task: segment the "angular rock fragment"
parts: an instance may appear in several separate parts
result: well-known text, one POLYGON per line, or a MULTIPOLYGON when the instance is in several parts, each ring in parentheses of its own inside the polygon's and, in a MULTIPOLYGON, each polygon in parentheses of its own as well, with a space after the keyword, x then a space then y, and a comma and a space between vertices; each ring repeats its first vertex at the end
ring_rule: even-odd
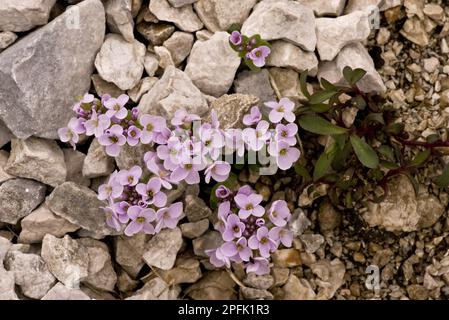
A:
POLYGON ((183 31, 190 32, 194 32, 201 29, 203 26, 203 24, 195 13, 191 4, 187 4, 184 6, 177 8, 171 6, 167 0, 152 0, 149 7, 151 12, 160 20, 164 21, 173 22, 177 27, 183 31))
POLYGON ((4 169, 6 165, 7 161, 9 157, 9 153, 3 150, 0 150, 0 183, 1 183, 10 179, 14 178, 15 177, 11 175, 6 172, 5 171, 4 169))
POLYGON ((143 256, 144 261, 149 265, 159 268, 163 270, 169 270, 174 266, 177 254, 181 247, 183 242, 182 238, 182 234, 179 228, 173 229, 165 229, 160 232, 153 237, 147 244, 146 251, 143 256))
POLYGON ((115 254, 115 260, 133 279, 136 278, 142 268, 145 264, 142 257, 146 249, 146 244, 148 240, 149 236, 143 233, 139 233, 131 237, 123 236, 116 237, 114 240, 115 254))
POLYGON ((242 129, 244 126, 242 120, 244 115, 248 113, 251 107, 258 104, 259 101, 257 97, 250 95, 238 94, 234 94, 226 95, 226 94, 212 102, 211 106, 211 110, 215 111, 220 124, 221 129, 242 129))
POLYGON ((195 300, 229 300, 236 299, 235 291, 234 288, 236 284, 235 283, 226 271, 211 271, 207 273, 197 282, 189 287, 185 291, 187 295, 191 298, 195 300))
POLYGON ((57 0, 30 0, 26 1, 6 0, 2 0, 0 4, 0 15, 3 19, 0 19, 0 30, 19 32, 27 31, 37 26, 43 25, 47 23, 50 15, 50 11, 57 0))
POLYGON ((144 66, 145 70, 150 77, 154 76, 156 71, 157 71, 159 64, 159 62, 155 54, 148 52, 145 54, 144 61, 144 66))
POLYGON ((167 23, 156 23, 158 24, 143 22, 137 25, 137 31, 147 40, 151 42, 151 44, 158 46, 160 45, 172 35, 176 28, 172 25, 167 23))
POLYGON ((259 98, 259 106, 261 106, 266 102, 275 100, 276 96, 272 87, 271 87, 268 70, 263 69, 259 72, 252 72, 248 70, 239 73, 234 81, 234 88, 236 93, 251 95, 255 96, 259 98))
POLYGON ((158 78, 154 77, 145 77, 140 80, 137 86, 128 91, 128 94, 131 100, 137 103, 139 101, 143 94, 147 93, 154 85, 158 80, 158 78))
POLYGON ((0 118, 0 148, 7 144, 9 142, 10 142, 13 136, 11 132, 6 126, 0 118))
POLYGON ((44 300, 91 300, 90 297, 80 290, 78 289, 68 287, 63 284, 59 282, 48 291, 46 295, 41 299, 44 300))
POLYGON ((0 300, 19 300, 15 291, 15 287, 14 276, 13 272, 7 271, 2 267, 4 266, 0 266, 0 300))
POLYGON ((90 180, 82 175, 83 164, 86 157, 84 153, 78 151, 70 148, 64 148, 63 151, 67 172, 66 181, 71 181, 76 183, 80 185, 89 186, 90 184, 90 180))
POLYGON ((16 41, 18 37, 15 33, 8 31, 4 31, 6 32, 0 32, 0 52, 7 48, 8 47, 16 41))
POLYGON ((297 0, 297 1, 313 10, 316 16, 329 16, 336 17, 341 15, 345 7, 346 0, 297 0))
POLYGON ((130 42, 134 39, 134 35, 133 31, 134 25, 132 14, 131 12, 132 8, 132 0, 108 0, 105 4, 106 19, 110 31, 116 33, 121 34, 125 40, 130 41, 130 42))
POLYGON ((163 42, 163 46, 169 50, 172 58, 175 65, 178 65, 185 60, 190 53, 194 41, 194 37, 191 33, 176 31, 170 38, 163 42))
POLYGON ((173 269, 167 270, 158 270, 158 273, 165 282, 170 285, 175 285, 183 283, 195 283, 202 275, 199 261, 195 259, 191 258, 179 257, 176 261, 175 265, 173 269))
POLYGON ((102 79, 100 75, 94 73, 91 77, 94 88, 98 96, 101 97, 106 94, 110 95, 112 97, 116 98, 125 92, 119 88, 114 84, 106 81, 102 79))
POLYGON ((82 172, 82 176, 86 178, 93 178, 97 177, 106 176, 113 172, 115 167, 113 158, 107 155, 104 146, 100 145, 97 139, 94 139, 91 144, 88 151, 87 155, 84 160, 83 165, 82 172))
POLYGON ((181 224, 180 227, 183 236, 190 239, 194 239, 197 238, 203 234, 208 230, 209 226, 209 220, 207 219, 203 219, 196 222, 192 222, 181 224))
POLYGON ((206 253, 207 250, 218 248, 224 242, 220 233, 216 231, 209 231, 200 237, 193 240, 192 242, 195 255, 202 257, 209 257, 206 253))
POLYGON ((169 286, 165 281, 158 277, 155 277, 147 282, 144 287, 140 289, 132 296, 125 300, 172 300, 177 299, 182 289, 178 286, 169 286))
POLYGON ((298 72, 308 71, 308 74, 315 77, 318 69, 318 60, 315 54, 316 53, 304 51, 298 47, 288 42, 280 40, 276 41, 272 42, 272 50, 266 61, 266 65, 270 66, 288 68, 292 69, 298 72))

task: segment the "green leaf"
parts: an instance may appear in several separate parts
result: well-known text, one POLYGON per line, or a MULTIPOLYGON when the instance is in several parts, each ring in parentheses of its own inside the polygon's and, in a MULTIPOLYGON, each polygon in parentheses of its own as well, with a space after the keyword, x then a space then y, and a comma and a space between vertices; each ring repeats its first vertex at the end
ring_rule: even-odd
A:
POLYGON ((391 170, 399 168, 399 166, 395 163, 394 162, 381 160, 380 162, 380 166, 381 166, 387 169, 391 170))
POLYGON ((305 130, 316 134, 325 135, 335 135, 347 133, 347 129, 337 126, 333 124, 319 116, 313 115, 305 115, 300 117, 298 121, 300 126, 305 130))
POLYGON ((336 152, 335 144, 334 144, 327 150, 323 152, 317 161, 314 168, 313 177, 314 181, 316 181, 328 173, 331 166, 331 164, 335 156, 336 152))
POLYGON ((351 144, 357 157, 362 164, 367 167, 373 169, 377 167, 379 163, 379 160, 377 155, 375 151, 364 141, 357 136, 351 136, 350 138, 351 144))
POLYGON ((393 123, 388 126, 386 130, 387 130, 387 132, 391 134, 396 135, 400 134, 404 129, 405 125, 402 123, 393 123))
POLYGON ((434 179, 434 183, 438 186, 443 188, 449 186, 449 165, 447 165, 444 170, 442 174, 443 175, 438 176, 434 179))
POLYGON ((352 102, 359 110, 363 110, 365 109, 367 105, 365 99, 361 96, 357 96, 353 98, 352 97, 352 102))
POLYGON ((218 187, 223 185, 227 187, 232 190, 237 188, 238 186, 238 178, 236 174, 232 172, 231 172, 228 178, 228 179, 223 182, 215 184, 211 191, 210 196, 210 200, 209 198, 211 208, 213 209, 217 208, 218 204, 218 199, 215 194, 215 192, 218 187))
POLYGON ((431 153, 430 149, 429 149, 422 151, 418 152, 418 153, 416 156, 410 163, 411 166, 419 166, 425 162, 429 157, 431 153))
POLYGON ((343 74, 346 81, 351 85, 353 85, 357 83, 366 73, 366 71, 362 69, 359 68, 353 69, 352 68, 347 66, 343 70, 343 74))
POLYGON ((338 88, 334 85, 324 78, 321 78, 321 85, 325 90, 334 91, 338 91, 338 88))
POLYGON ((377 150, 381 155, 385 156, 386 159, 390 161, 395 161, 395 157, 394 152, 392 148, 386 145, 381 145, 377 150))
POLYGON ((234 31, 240 31, 241 27, 241 25, 236 23, 233 24, 229 27, 227 31, 228 31, 229 35, 230 34, 234 31))
POLYGON ((309 100, 309 103, 312 104, 319 104, 324 102, 328 100, 332 97, 337 93, 337 91, 331 90, 325 90, 323 91, 319 91, 312 94, 309 100))
POLYGON ((370 113, 366 118, 367 121, 376 122, 380 123, 381 124, 385 124, 384 118, 382 113, 370 113))
POLYGON ((294 169, 296 173, 300 176, 304 178, 304 180, 309 181, 312 179, 309 173, 306 168, 298 163, 297 162, 294 166, 294 169))
POLYGON ((426 141, 429 143, 433 143, 439 140, 439 135, 437 134, 432 134, 426 137, 426 141))
POLYGON ((300 74, 300 89, 304 96, 308 99, 310 99, 310 93, 308 92, 307 85, 307 77, 308 73, 309 72, 305 71, 300 74))
MULTIPOLYGON (((352 149, 352 145, 349 143, 345 143, 344 147, 342 149, 337 152, 332 163, 332 166, 335 170, 340 171, 344 169, 347 164, 347 160, 348 158, 351 154, 352 149)), ((345 135, 340 135, 343 136, 345 135)), ((336 137, 338 136, 333 136, 336 137)))
POLYGON ((326 104, 322 103, 324 104, 319 104, 311 105, 310 109, 313 111, 317 113, 321 113, 329 111, 330 107, 330 105, 328 104, 326 104))

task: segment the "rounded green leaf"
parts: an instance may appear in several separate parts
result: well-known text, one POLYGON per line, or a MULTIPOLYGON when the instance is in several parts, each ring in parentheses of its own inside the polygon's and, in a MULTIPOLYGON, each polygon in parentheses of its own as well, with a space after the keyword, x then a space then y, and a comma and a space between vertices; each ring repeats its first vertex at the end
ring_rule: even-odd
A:
POLYGON ((347 129, 337 126, 328 121, 321 117, 316 115, 305 115, 300 117, 298 121, 300 126, 305 130, 316 134, 325 135, 337 135, 346 133, 347 129))
POLYGON ((360 162, 365 166, 372 169, 376 168, 379 164, 379 159, 376 153, 371 146, 370 146, 364 141, 357 136, 351 136, 350 138, 351 144, 356 155, 360 162))

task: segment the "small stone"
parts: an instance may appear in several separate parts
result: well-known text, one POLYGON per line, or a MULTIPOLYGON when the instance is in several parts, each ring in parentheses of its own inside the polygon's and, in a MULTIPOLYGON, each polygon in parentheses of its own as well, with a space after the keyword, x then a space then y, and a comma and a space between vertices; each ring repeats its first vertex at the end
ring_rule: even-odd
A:
POLYGON ((195 300, 232 300, 236 299, 234 287, 235 287, 235 283, 226 271, 219 270, 221 271, 212 271, 208 272, 197 282, 186 289, 185 292, 189 297, 195 300))
POLYGON ((181 224, 180 227, 183 237, 190 239, 194 239, 199 237, 207 231, 209 227, 209 220, 207 219, 203 219, 196 222, 192 222, 181 224))
POLYGON ((202 29, 204 30, 200 30, 195 33, 197 40, 202 41, 209 40, 213 35, 213 33, 206 29, 202 29))
POLYGON ((4 168, 5 168, 7 161, 9 157, 9 153, 3 150, 0 150, 0 184, 3 182, 13 178, 15 177, 11 175, 6 172, 5 172, 4 168))
POLYGON ((46 234, 50 234, 57 237, 61 237, 68 233, 73 232, 79 229, 79 226, 73 224, 63 218, 57 216, 50 211, 44 203, 41 206, 32 212, 21 221, 21 225, 22 229, 18 240, 22 243, 40 243, 46 234))
POLYGON ((18 37, 16 34, 10 31, 6 31, 4 32, 0 32, 0 52, 8 47, 16 41, 18 37))
POLYGON ((149 7, 151 12, 160 20, 174 23, 177 27, 183 31, 190 32, 194 32, 201 29, 203 27, 203 23, 201 21, 195 13, 191 4, 188 4, 182 7, 178 8, 172 7, 167 0, 152 0, 149 7))
POLYGON ((432 58, 424 59, 423 58, 423 62, 424 70, 430 73, 433 73, 439 67, 440 63, 438 59, 434 57, 430 57, 432 58))
POLYGON ((275 266, 280 267, 284 267, 289 268, 299 266, 302 264, 300 257, 299 251, 295 249, 279 249, 272 254, 272 258, 275 265, 275 266))
POLYGON ((29 138, 25 140, 13 139, 11 143, 11 152, 5 170, 10 174, 20 177, 32 179, 54 187, 62 183, 66 180, 67 171, 64 159, 64 154, 55 141, 37 138, 29 138))
POLYGON ((146 166, 143 158, 145 153, 152 150, 152 146, 148 144, 147 145, 143 144, 139 144, 135 146, 131 146, 126 143, 122 148, 120 153, 115 159, 117 166, 120 170, 124 170, 124 169, 128 170, 132 167, 137 165, 146 170, 146 166))
POLYGON ((170 66, 174 66, 175 65, 173 59, 172 59, 170 51, 166 48, 162 46, 155 46, 154 49, 155 52, 159 62, 159 67, 163 69, 165 69, 170 66))
POLYGON ((381 28, 380 28, 376 38, 376 40, 379 45, 383 45, 387 44, 390 39, 391 34, 389 30, 387 28, 383 27, 381 28))
POLYGON ((158 80, 158 78, 154 77, 145 77, 140 80, 137 86, 128 91, 129 96, 132 101, 138 103, 141 98, 143 94, 147 93, 154 85, 158 80))
POLYGON ((280 68, 273 67, 268 70, 272 78, 272 80, 278 89, 279 93, 282 97, 287 97, 293 100, 304 100, 305 98, 300 92, 299 74, 295 71, 290 69, 280 68))
POLYGON ((338 227, 340 225, 341 221, 341 216, 339 212, 334 208, 330 202, 323 202, 320 206, 318 214, 318 220, 321 232, 325 233, 328 232, 332 231, 338 227))
POLYGON ((111 32, 117 33, 122 35, 124 39, 130 42, 134 41, 134 35, 133 31, 134 27, 133 17, 131 12, 132 8, 132 0, 110 0, 105 3, 105 8, 107 24, 111 32))
POLYGON ((343 69, 348 66, 354 69, 357 68, 361 68, 368 72, 366 74, 357 84, 359 89, 364 92, 375 92, 382 93, 386 91, 386 88, 381 77, 375 68, 373 60, 363 45, 359 43, 348 45, 342 49, 334 61, 328 62, 327 61, 320 63, 318 73, 318 79, 324 78, 332 83, 339 84, 347 84, 343 77, 343 69))
POLYGON ((42 258, 47 264, 49 270, 57 279, 70 288, 76 288, 79 284, 83 280, 88 276, 89 256, 85 247, 81 245, 67 235, 63 238, 59 239, 49 234, 44 237, 42 245, 42 258))
POLYGON ((323 236, 318 234, 304 234, 300 236, 300 238, 305 247, 306 252, 311 254, 316 252, 325 241, 323 236))
POLYGON ((295 275, 291 274, 283 288, 285 294, 284 297, 285 300, 316 300, 316 294, 312 288, 309 282, 305 279, 299 279, 295 275))
POLYGON ((236 54, 229 45, 229 34, 226 32, 216 32, 209 40, 203 41, 196 41, 193 46, 186 66, 185 71, 195 85, 204 93, 216 97, 218 97, 228 92, 232 84, 241 59, 236 54))
POLYGON ((168 0, 171 6, 175 7, 177 7, 175 8, 184 6, 188 4, 192 4, 198 1, 199 0, 168 0))
POLYGON ((228 30, 233 24, 242 25, 248 17, 249 13, 256 3, 256 0, 247 0, 243 1, 239 0, 200 0, 194 4, 195 10, 207 29, 213 32, 228 30))
POLYGON ((377 7, 380 3, 383 0, 349 0, 347 4, 345 9, 345 13, 349 13, 361 10, 365 10, 369 7, 373 6, 377 7))
POLYGON ((125 92, 119 88, 114 84, 106 81, 102 79, 100 75, 94 73, 91 77, 92 81, 95 91, 99 97, 104 96, 102 95, 108 94, 112 97, 116 98, 125 92))
POLYGON ((244 284, 249 286, 253 288, 265 290, 270 288, 274 283, 274 277, 268 274, 264 275, 256 275, 256 274, 252 272, 248 274, 247 274, 246 278, 243 281, 244 284))
POLYGON ((14 276, 13 272, 7 271, 4 269, 2 265, 0 265, 0 300, 19 300, 15 291, 15 285, 14 276))
POLYGON ((114 237, 115 256, 115 260, 133 279, 137 278, 140 271, 145 264, 142 258, 144 253, 146 249, 146 244, 148 240, 148 236, 144 233, 140 233, 130 237, 124 236, 114 237))
POLYGON ((433 195, 428 195, 426 194, 418 196, 417 201, 417 211, 421 216, 417 226, 419 230, 420 229, 432 227, 440 218, 444 214, 445 210, 445 206, 438 200, 438 198, 433 195))
POLYGON ((321 288, 318 292, 317 297, 321 299, 330 299, 334 296, 336 291, 341 287, 344 281, 345 270, 345 266, 339 259, 335 259, 331 261, 325 260, 321 260, 311 265, 311 269, 314 274, 318 276, 317 283, 321 288))
POLYGON ((316 16, 329 16, 336 17, 341 15, 344 9, 346 0, 297 0, 297 1, 313 10, 316 16))
POLYGON ((366 260, 364 255, 362 255, 364 254, 360 252, 356 252, 353 254, 353 258, 355 262, 362 263, 362 264, 365 263, 366 260))
POLYGON ((33 0, 24 2, 22 1, 19 2, 15 0, 2 0, 0 4, 0 15, 2 18, 0 22, 0 30, 7 31, 21 32, 30 30, 36 26, 44 25, 48 22, 51 10, 56 1, 57 0, 33 0))
POLYGON ((189 195, 188 195, 185 200, 185 207, 184 212, 190 222, 196 222, 209 217, 213 214, 211 210, 201 198, 195 196, 189 195))
POLYGON ((416 17, 411 18, 407 19, 403 26, 403 27, 400 31, 401 35, 402 35, 410 41, 422 47, 426 47, 429 43, 429 38, 428 34, 425 29, 425 27, 422 21, 416 17))
POLYGON ((82 170, 83 166, 86 156, 85 154, 76 150, 68 148, 63 149, 64 158, 67 170, 66 181, 71 181, 76 183, 80 185, 89 186, 90 184, 90 180, 82 175, 82 170))
POLYGON ((289 1, 262 1, 254 9, 248 19, 244 22, 241 30, 242 34, 249 35, 259 34, 261 38, 268 41, 281 39, 286 40, 298 46, 307 51, 314 51, 316 46, 315 19, 313 10, 297 2, 289 1))
POLYGON ((162 45, 164 41, 168 39, 174 32, 175 28, 172 24, 162 23, 153 24, 155 23, 142 22, 137 25, 137 30, 146 40, 150 41, 152 45, 158 46, 162 45))
POLYGON ((150 77, 153 77, 159 66, 159 62, 155 54, 148 52, 145 54, 144 61, 144 66, 145 70, 150 77))
POLYGON ((273 277, 273 285, 271 285, 275 287, 277 286, 281 286, 285 284, 288 280, 289 279, 290 271, 288 268, 284 268, 274 267, 272 268, 271 269, 271 273, 273 277))
POLYGON ((273 294, 270 292, 266 290, 256 289, 254 288, 242 287, 241 286, 240 291, 243 297, 248 300, 273 300, 274 298, 273 294))
POLYGON ((3 260, 12 244, 9 239, 6 238, 2 236, 0 236, 0 267, 3 266, 3 260))
MULTIPOLYGON (((66 125, 74 114, 71 110, 74 103, 74 97, 85 94, 88 90, 93 69, 95 56, 103 42, 105 26, 105 16, 102 2, 98 0, 85 0, 76 5, 69 7, 61 14, 44 26, 34 31, 1 53, 0 64, 0 91, 2 95, 0 102, 0 118, 13 133, 18 138, 24 139, 32 135, 41 137, 54 139, 58 138, 57 130, 66 125), (76 21, 78 26, 73 26, 76 21)), ((11 3, 12 12, 16 12, 14 8, 19 4, 18 13, 25 8, 23 1, 10 0, 1 2, 0 7, 4 7, 5 3, 11 3)), ((25 3, 41 4, 55 2, 51 0, 32 0, 25 3)), ((1 24, 7 21, 4 11, 0 8, 1 24)), ((26 13, 39 17, 39 9, 26 13)))
POLYGON ((146 48, 143 44, 135 40, 128 42, 121 36, 116 34, 108 34, 105 39, 100 51, 97 55, 95 61, 95 65, 99 74, 103 79, 116 85, 122 90, 127 90, 132 88, 136 85, 142 76, 144 67, 143 64, 146 48))
POLYGON ((25 254, 19 251, 12 251, 7 254, 5 261, 5 268, 13 273, 16 285, 20 286, 21 292, 26 296, 33 299, 41 299, 50 289, 54 285, 56 281, 55 277, 51 274, 42 258, 36 254, 25 254))
POLYGON ((42 299, 43 300, 91 300, 90 297, 80 290, 78 289, 68 287, 63 284, 59 282, 51 289, 50 289, 47 293, 42 299))
POLYGON ((6 126, 0 118, 0 148, 10 142, 13 136, 11 132, 6 126))
POLYGON ((209 257, 206 253, 207 250, 211 249, 215 249, 219 247, 223 242, 223 241, 222 237, 220 233, 216 231, 209 231, 200 237, 192 241, 193 247, 193 248, 195 255, 203 257, 209 257))
POLYGON ((46 204, 51 211, 57 215, 82 228, 94 233, 99 237, 107 235, 114 234, 114 230, 107 226, 105 220, 105 212, 100 208, 105 206, 105 203, 97 199, 97 194, 93 191, 86 187, 77 185, 72 182, 65 182, 65 183, 55 188, 51 194, 47 197, 46 204))
POLYGON ((347 15, 336 18, 320 18, 316 20, 317 48, 321 61, 330 61, 334 59, 341 50, 344 47, 349 44, 364 41, 370 35, 370 26, 367 13, 362 11, 356 11, 347 15))
POLYGON ((92 142, 89 148, 87 155, 84 160, 82 171, 83 177, 88 178, 93 178, 97 177, 106 176, 113 172, 115 168, 114 159, 106 154, 104 146, 100 145, 96 137, 92 142))
POLYGON ((158 277, 155 277, 146 283, 143 288, 139 290, 132 296, 125 300, 176 300, 181 290, 179 286, 170 287, 165 281, 158 277))
POLYGON ((125 271, 121 270, 118 273, 117 285, 118 289, 122 292, 130 292, 134 290, 138 286, 139 282, 135 280, 132 279, 125 271))
POLYGON ((428 290, 423 287, 423 286, 415 284, 416 285, 411 285, 407 286, 407 292, 409 296, 410 299, 415 300, 426 300, 429 298, 429 294, 428 290))
POLYGON ((177 259, 174 267, 170 270, 157 270, 158 275, 169 285, 175 285, 183 283, 194 283, 201 278, 202 275, 199 261, 195 259, 191 258, 181 258, 183 257, 177 259))
POLYGON ((159 114, 169 119, 171 119, 176 111, 181 108, 185 108, 188 112, 200 115, 204 114, 208 109, 207 103, 203 95, 197 87, 192 82, 186 73, 172 66, 166 68, 162 77, 152 88, 149 92, 142 97, 138 106, 140 112, 144 113, 159 114))
POLYGON ((268 57, 266 63, 267 66, 272 66, 279 67, 290 68, 298 72, 308 71, 309 76, 316 76, 318 68, 318 60, 314 52, 308 52, 304 51, 298 47, 288 42, 280 40, 278 40, 271 43, 272 47, 271 53, 268 57))
POLYGON ((88 266, 88 275, 82 282, 96 289, 113 292, 117 280, 117 276, 112 265, 111 258, 108 247, 105 243, 95 240, 87 238, 77 240, 77 242, 86 249, 89 261, 88 266))
POLYGON ((439 21, 443 20, 445 14, 443 9, 440 5, 436 4, 432 4, 428 3, 430 4, 426 4, 423 9, 424 14, 434 20, 439 21))
POLYGON ((165 270, 169 270, 174 266, 177 254, 181 247, 183 242, 181 230, 178 228, 173 229, 165 229, 156 235, 148 242, 147 246, 146 251, 143 256, 144 261, 149 265, 165 270))
POLYGON ((0 185, 0 222, 5 222, 11 224, 16 224, 19 220, 32 212, 38 205, 44 201, 46 188, 45 185, 33 180, 17 178, 8 180, 0 185))
POLYGON ((234 88, 236 93, 245 94, 255 96, 259 99, 259 106, 261 106, 266 102, 270 101, 274 101, 276 98, 274 91, 270 83, 268 70, 263 69, 259 72, 251 72, 250 70, 246 70, 238 74, 234 82, 234 88))
POLYGON ((175 65, 178 65, 185 60, 190 53, 194 41, 194 37, 191 33, 176 31, 170 38, 163 42, 163 46, 169 50, 172 58, 175 65))
POLYGON ((242 120, 244 115, 248 113, 251 107, 258 104, 258 98, 254 96, 250 95, 240 94, 232 94, 228 95, 226 94, 212 102, 210 109, 216 112, 221 129, 243 129, 244 127, 242 120))

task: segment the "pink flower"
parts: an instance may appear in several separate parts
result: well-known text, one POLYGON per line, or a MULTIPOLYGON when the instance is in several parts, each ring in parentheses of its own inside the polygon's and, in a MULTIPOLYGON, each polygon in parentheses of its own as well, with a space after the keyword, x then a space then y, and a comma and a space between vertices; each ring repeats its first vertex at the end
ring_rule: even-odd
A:
POLYGON ((203 170, 205 166, 198 164, 194 164, 190 161, 191 162, 183 163, 181 164, 176 167, 171 174, 170 179, 175 182, 185 181, 186 183, 191 185, 193 184, 197 184, 200 182, 200 178, 199 171, 203 170))
POLYGON ((231 167, 229 163, 222 161, 215 161, 208 167, 206 169, 204 173, 205 175, 205 179, 206 183, 209 183, 211 178, 218 182, 222 182, 226 180, 229 176, 230 170, 231 172, 231 167))
POLYGON ((106 130, 104 134, 98 138, 98 142, 102 145, 106 147, 105 150, 108 155, 115 157, 120 153, 120 147, 126 143, 126 139, 123 133, 123 128, 119 125, 115 123, 110 129, 106 130))
POLYGON ((252 215, 256 217, 262 217, 265 212, 264 208, 260 204, 263 199, 262 195, 254 194, 246 195, 239 193, 233 198, 240 209, 238 214, 240 218, 245 219, 252 215))
POLYGON ((276 139, 279 141, 283 141, 287 142, 290 146, 293 146, 297 144, 296 135, 298 129, 297 125, 293 123, 290 123, 286 125, 279 123, 276 127, 276 139))
POLYGON ((110 177, 107 183, 100 186, 98 190, 98 199, 101 200, 105 200, 110 198, 114 199, 118 198, 122 195, 124 187, 117 181, 117 172, 115 171, 110 177))
POLYGON ((229 129, 224 132, 225 144, 225 154, 231 154, 235 152, 236 152, 239 157, 243 157, 243 156, 245 152, 245 142, 244 140, 242 131, 239 129, 229 129))
POLYGON ((95 110, 92 110, 92 114, 90 119, 85 122, 86 133, 88 136, 95 135, 97 138, 104 134, 104 131, 109 128, 111 122, 109 117, 103 114, 102 114, 98 116, 95 110))
POLYGON ((270 253, 276 250, 277 246, 276 241, 270 238, 268 228, 264 226, 262 226, 257 230, 256 235, 251 236, 249 240, 248 241, 248 245, 251 249, 255 250, 259 250, 261 256, 265 258, 269 258, 270 257, 270 253))
POLYGON ((293 102, 287 98, 282 98, 278 103, 273 101, 274 102, 266 102, 265 105, 270 108, 272 109, 269 114, 269 120, 273 123, 278 123, 283 119, 284 119, 289 122, 294 122, 295 120, 295 116, 293 112, 294 106, 295 108, 294 102, 293 102))
POLYGON ((268 216, 271 222, 275 225, 279 227, 281 227, 286 226, 289 219, 291 215, 286 201, 282 200, 277 200, 272 203, 272 204, 269 210, 268 211, 268 216))
POLYGON ((190 128, 193 121, 200 120, 201 118, 197 115, 193 114, 189 114, 185 109, 178 109, 175 113, 175 114, 171 121, 172 125, 177 126, 182 126, 190 128))
POLYGON ((110 207, 100 207, 104 210, 106 217, 106 224, 117 231, 120 231, 121 229, 121 224, 119 220, 118 214, 110 207))
POLYGON ((290 146, 287 142, 283 141, 278 141, 280 142, 275 142, 270 144, 269 149, 269 153, 276 158, 277 166, 282 170, 287 170, 292 167, 293 163, 294 163, 300 158, 300 153, 299 149, 290 146))
POLYGON ((143 230, 147 234, 154 234, 155 232, 154 226, 150 223, 156 219, 156 213, 153 209, 149 208, 142 208, 138 206, 133 206, 128 209, 128 215, 132 221, 129 224, 126 228, 124 232, 127 236, 132 236, 138 233, 143 230))
POLYGON ((167 208, 163 208, 158 210, 157 213, 157 220, 158 222, 156 226, 156 232, 158 232, 162 229, 165 228, 174 229, 176 226, 183 213, 183 206, 182 202, 178 202, 171 205, 167 208))
POLYGON ((234 45, 240 45, 242 42, 243 37, 242 36, 239 31, 233 31, 231 34, 229 41, 234 45))
POLYGON ((162 117, 158 116, 154 116, 145 114, 141 117, 139 121, 143 128, 142 133, 140 139, 143 144, 148 144, 154 141, 158 135, 166 128, 166 120, 162 117))
MULTIPOLYGON (((167 170, 165 170, 162 166, 157 164, 155 159, 151 159, 148 161, 146 161, 146 165, 149 170, 155 175, 156 175, 155 179, 156 178, 160 180, 162 186, 167 189, 172 189, 172 184, 171 186, 172 180, 170 179, 170 175, 171 173, 167 170)), ((149 154, 147 151, 146 155, 149 154)))
POLYGON ((104 105, 108 110, 105 114, 110 118, 114 117, 121 120, 126 118, 128 114, 128 110, 125 107, 126 103, 128 102, 129 98, 127 95, 123 94, 116 98, 110 98, 105 101, 104 100, 104 105))
POLYGON ((279 227, 273 227, 269 232, 269 234, 270 238, 281 243, 286 247, 290 247, 292 246, 293 236, 293 232, 290 230, 285 228, 279 227))
POLYGON ((249 114, 244 115, 243 119, 243 123, 248 126, 249 126, 253 125, 257 123, 262 119, 262 115, 260 111, 258 106, 253 106, 251 109, 249 114))
POLYGON ((228 269, 231 265, 231 262, 229 258, 223 252, 220 246, 219 248, 206 250, 205 253, 210 257, 210 261, 215 267, 220 268, 224 266, 228 267, 228 269))
POLYGON ((242 234, 245 229, 245 225, 236 214, 230 214, 227 218, 225 224, 225 229, 222 235, 224 241, 230 241, 234 239, 234 238, 238 238, 242 236, 242 234))
POLYGON ((266 144, 267 140, 271 137, 271 133, 269 131, 269 124, 266 120, 261 120, 257 125, 256 129, 251 128, 247 128, 243 130, 243 134, 245 142, 246 142, 250 149, 254 151, 258 151, 262 149, 266 144))
POLYGON ((167 198, 166 194, 161 191, 161 181, 157 178, 151 178, 147 184, 142 183, 136 184, 136 190, 138 194, 142 195, 142 198, 146 204, 150 205, 152 204, 160 208, 164 206, 167 202, 167 198))
POLYGON ((221 247, 221 251, 225 256, 230 257, 231 257, 237 262, 245 261, 249 261, 252 256, 252 252, 250 248, 247 246, 247 242, 246 238, 242 237, 235 242, 233 241, 225 242, 221 247))
POLYGON ((127 141, 130 146, 135 146, 137 145, 142 134, 140 129, 133 125, 128 128, 126 133, 127 135, 127 141))
POLYGON ((133 166, 130 170, 122 170, 118 173, 117 178, 119 183, 124 186, 128 185, 131 186, 135 186, 138 182, 142 174, 142 170, 141 167, 137 166, 133 166))
POLYGON ((269 262, 266 258, 261 257, 257 257, 252 259, 254 260, 246 265, 246 269, 247 273, 253 272, 257 275, 264 275, 270 273, 269 262))
POLYGON ((256 67, 263 67, 265 64, 265 59, 267 58, 271 51, 269 47, 267 46, 260 46, 260 47, 253 49, 249 52, 248 56, 252 61, 256 67))

